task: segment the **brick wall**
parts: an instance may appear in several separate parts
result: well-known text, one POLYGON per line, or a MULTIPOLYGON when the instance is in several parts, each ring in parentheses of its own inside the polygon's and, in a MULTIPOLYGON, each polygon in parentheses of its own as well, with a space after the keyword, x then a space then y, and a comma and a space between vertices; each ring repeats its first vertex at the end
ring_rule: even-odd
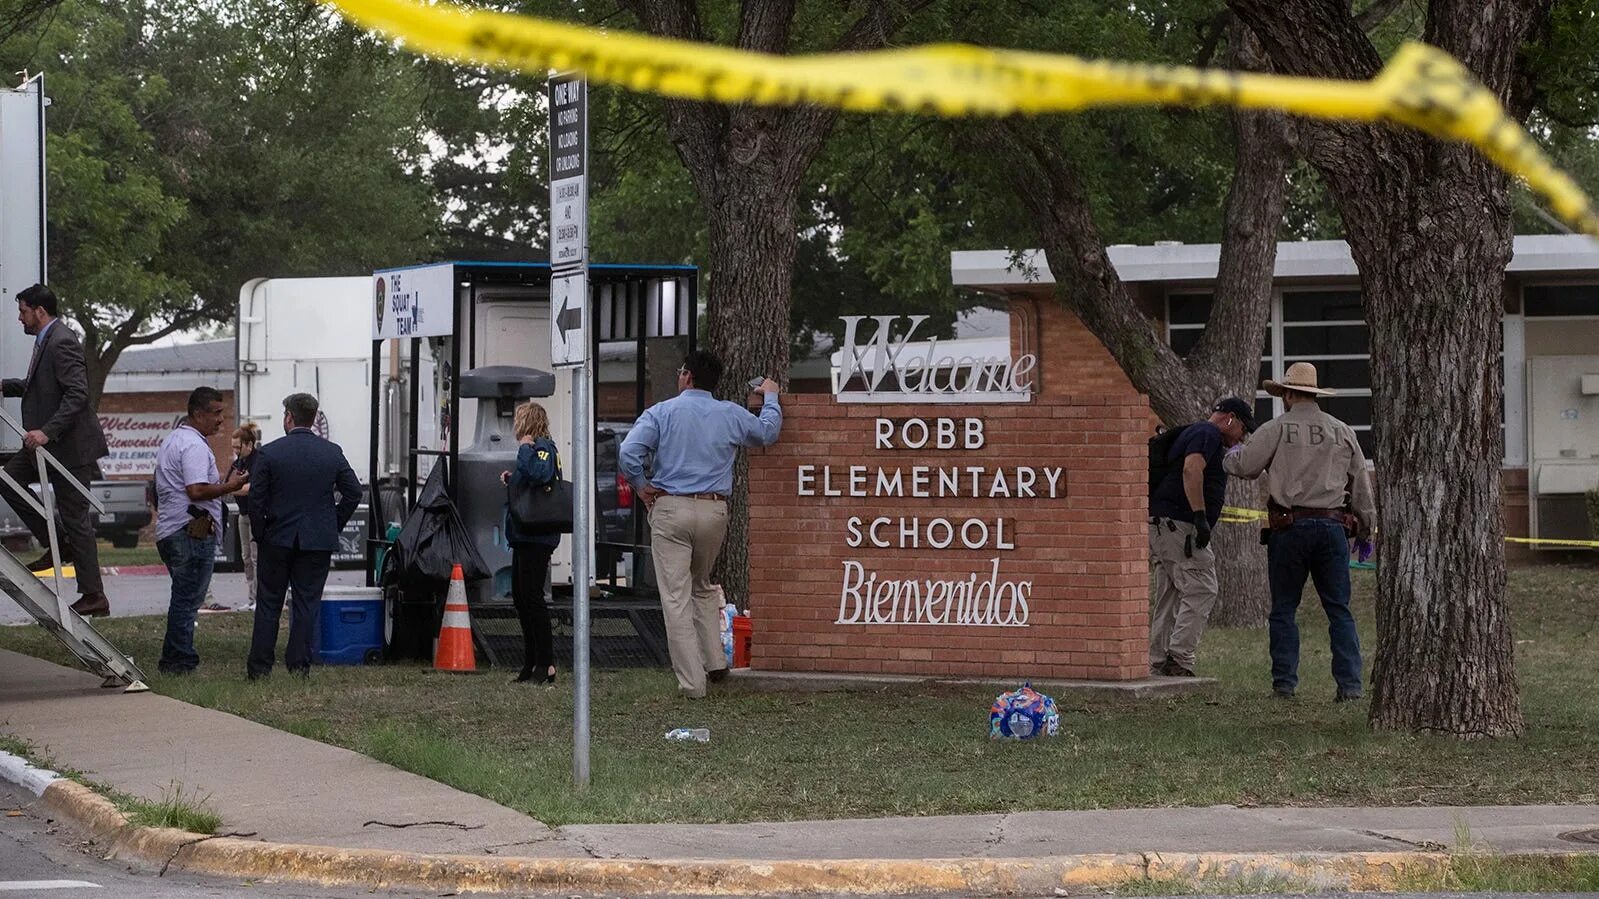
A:
MULTIPOLYGON (((779 445, 750 453, 751 605, 755 623, 752 665, 772 670, 1042 678, 1135 679, 1146 674, 1148 578, 1144 460, 1149 408, 1096 339, 1073 317, 1051 304, 1019 304, 1014 330, 1019 345, 1042 347, 1040 388, 1028 404, 886 406, 838 403, 829 395, 786 395, 785 426, 779 445), (1026 626, 907 624, 904 598, 894 608, 895 623, 837 623, 889 610, 890 601, 866 590, 845 596, 846 578, 917 582, 919 602, 930 581, 988 582, 997 557, 1000 583, 1028 584, 1026 626), (983 442, 979 449, 876 449, 877 419, 981 419, 983 442), (983 498, 965 495, 939 498, 936 473, 925 498, 910 496, 912 467, 982 466, 983 498), (1038 476, 1035 498, 987 497, 995 470, 1004 471, 1013 493, 1016 468, 1061 469, 1062 496, 1050 499, 1044 477, 1038 476), (878 535, 898 545, 901 519, 919 519, 918 547, 848 546, 850 518, 862 518, 862 530, 877 516, 892 520, 878 535), (958 531, 969 518, 984 522, 991 538, 983 548, 965 549, 958 536, 949 549, 928 548, 928 522, 947 518, 958 531), (906 491, 899 497, 849 497, 850 466, 867 466, 867 494, 873 493, 878 468, 901 471, 906 491), (800 467, 813 466, 819 495, 825 464, 846 496, 800 496, 800 467), (1009 548, 999 548, 993 535, 1002 519, 1009 548)), ((1011 591, 999 609, 1019 619, 1011 591)), ((947 608, 935 602, 934 618, 947 608)))

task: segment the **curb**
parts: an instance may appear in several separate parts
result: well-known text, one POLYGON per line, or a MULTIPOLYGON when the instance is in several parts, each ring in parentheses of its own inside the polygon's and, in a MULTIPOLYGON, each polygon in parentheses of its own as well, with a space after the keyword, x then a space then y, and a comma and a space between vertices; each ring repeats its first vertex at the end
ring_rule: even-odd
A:
MULTIPOLYGON (((779 671, 744 668, 730 670, 730 681, 760 690, 807 692, 827 692, 931 684, 965 686, 979 685, 1002 690, 1015 689, 1017 680, 1001 678, 978 678, 926 675, 824 673, 779 671)), ((1167 699, 1206 692, 1219 681, 1210 677, 1185 678, 1160 676, 1149 676, 1125 682, 1058 679, 1033 679, 1029 682, 1041 690, 1048 690, 1058 699, 1090 700, 1131 699, 1167 699)))
MULTIPOLYGON (((101 566, 100 571, 103 576, 154 576, 165 575, 169 572, 164 565, 155 564, 145 565, 115 566, 101 566)), ((76 570, 74 566, 67 565, 58 570, 50 569, 37 573, 41 580, 57 576, 63 579, 71 579, 76 577, 76 570)))
POLYGON ((406 853, 265 842, 132 825, 111 801, 88 788, 0 752, 0 776, 36 792, 44 808, 108 844, 107 859, 141 861, 168 870, 232 878, 451 892, 571 891, 656 896, 811 894, 888 895, 950 893, 990 896, 1099 890, 1150 880, 1225 882, 1278 879, 1323 890, 1396 891, 1410 878, 1437 876, 1452 866, 1451 855, 1439 852, 1269 853, 1130 853, 1007 859, 694 860, 548 859, 406 853))

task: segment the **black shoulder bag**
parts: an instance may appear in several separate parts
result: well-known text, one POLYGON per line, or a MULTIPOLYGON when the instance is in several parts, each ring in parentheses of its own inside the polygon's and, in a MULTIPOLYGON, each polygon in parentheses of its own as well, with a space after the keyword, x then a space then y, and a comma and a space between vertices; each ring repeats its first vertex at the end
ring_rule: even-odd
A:
POLYGON ((508 487, 508 506, 511 517, 518 527, 528 533, 542 535, 573 533, 573 499, 571 483, 564 478, 557 460, 555 477, 546 484, 534 485, 524 480, 519 483, 514 479, 508 487))

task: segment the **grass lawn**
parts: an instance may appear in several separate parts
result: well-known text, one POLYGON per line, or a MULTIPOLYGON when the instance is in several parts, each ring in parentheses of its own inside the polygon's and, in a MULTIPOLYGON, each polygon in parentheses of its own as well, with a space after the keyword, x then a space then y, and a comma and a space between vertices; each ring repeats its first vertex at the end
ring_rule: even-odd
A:
MULTIPOLYGON (((253 685, 242 678, 250 619, 238 614, 201 616, 197 640, 204 662, 197 676, 176 680, 152 672, 164 624, 160 617, 109 620, 97 626, 144 664, 162 693, 352 749, 527 812, 546 822, 702 822, 1145 806, 1565 803, 1599 801, 1599 574, 1596 568, 1552 565, 1513 571, 1510 584, 1528 734, 1521 740, 1462 743, 1449 738, 1370 733, 1363 704, 1334 705, 1324 619, 1314 599, 1304 603, 1300 699, 1288 703, 1270 697, 1265 632, 1216 630, 1205 635, 1199 670, 1222 681, 1210 694, 1168 701, 1062 701, 1063 733, 1057 739, 1015 744, 987 740, 987 714, 994 688, 934 685, 825 694, 757 692, 734 685, 701 702, 682 701, 667 670, 595 673, 592 789, 580 795, 570 789, 571 682, 564 672, 557 688, 511 684, 512 671, 449 677, 412 666, 318 668, 308 683, 284 677, 253 685), (667 744, 661 734, 676 726, 709 726, 710 744, 667 744)), ((67 661, 42 629, 0 627, 0 646, 67 661)), ((1357 605, 1366 646, 1372 646, 1371 573, 1356 572, 1357 605)))
POLYGON ((163 564, 157 550, 153 544, 136 546, 131 548, 118 548, 105 541, 99 541, 98 546, 99 563, 103 567, 117 567, 155 565, 163 564))

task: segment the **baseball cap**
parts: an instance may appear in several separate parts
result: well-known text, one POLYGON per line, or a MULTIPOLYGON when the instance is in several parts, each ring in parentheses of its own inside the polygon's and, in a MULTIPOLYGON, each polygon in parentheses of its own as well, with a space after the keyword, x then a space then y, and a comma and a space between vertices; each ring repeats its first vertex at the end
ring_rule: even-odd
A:
POLYGON ((1213 408, 1212 412, 1222 412, 1235 415, 1243 425, 1247 433, 1255 432, 1257 426, 1253 414, 1253 408, 1242 399, 1235 396, 1225 398, 1217 402, 1213 408))

